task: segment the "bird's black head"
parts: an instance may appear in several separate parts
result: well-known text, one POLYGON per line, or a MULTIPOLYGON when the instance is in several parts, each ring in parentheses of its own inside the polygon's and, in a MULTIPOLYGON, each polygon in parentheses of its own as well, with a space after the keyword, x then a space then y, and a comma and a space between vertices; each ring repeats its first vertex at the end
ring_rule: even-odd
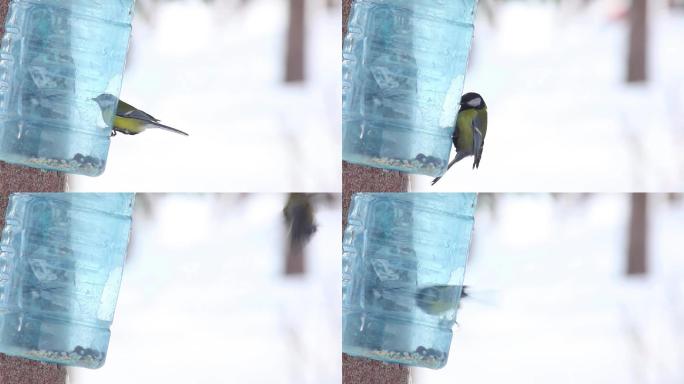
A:
POLYGON ((113 95, 107 93, 103 93, 96 97, 91 99, 92 100, 98 103, 98 105, 102 108, 114 106, 116 106, 118 102, 118 98, 113 95))
POLYGON ((460 102, 461 110, 470 109, 483 109, 487 107, 482 96, 477 93, 470 92, 463 95, 460 102))

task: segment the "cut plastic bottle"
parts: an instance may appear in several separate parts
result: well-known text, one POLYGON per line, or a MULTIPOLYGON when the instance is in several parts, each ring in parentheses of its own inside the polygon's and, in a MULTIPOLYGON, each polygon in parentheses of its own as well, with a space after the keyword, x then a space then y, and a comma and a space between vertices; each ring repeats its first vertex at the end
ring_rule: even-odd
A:
POLYGON ((438 369, 446 364, 462 290, 465 269, 473 226, 476 194, 362 193, 353 196, 343 240, 343 353, 387 362, 438 369))
POLYGON ((472 40, 476 0, 356 0, 353 6, 344 43, 343 56, 343 160, 374 167, 432 176, 441 176, 447 169, 456 117, 463 88, 468 58, 472 40))
POLYGON ((98 368, 104 364, 110 337, 110 329, 120 285, 129 238, 134 195, 130 194, 20 193, 11 195, 0 245, 0 352, 43 362, 91 368, 98 368))
POLYGON ((94 99, 102 94, 112 94, 116 100, 119 96, 130 34, 134 0, 12 0, 5 23, 5 31, 0 48, 0 160, 36 168, 93 176, 103 173, 106 165, 116 101, 112 101, 101 108, 94 99))

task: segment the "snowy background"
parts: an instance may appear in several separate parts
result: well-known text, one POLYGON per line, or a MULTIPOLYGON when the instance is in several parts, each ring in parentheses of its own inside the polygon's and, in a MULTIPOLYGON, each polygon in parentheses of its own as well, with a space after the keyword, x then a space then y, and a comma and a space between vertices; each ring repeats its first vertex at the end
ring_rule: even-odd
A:
POLYGON ((311 384, 340 382, 341 285, 340 280, 341 210, 339 196, 333 204, 316 204, 318 230, 307 247, 307 274, 300 278, 283 276, 285 239, 282 211, 287 196, 278 194, 250 195, 152 195, 145 210, 140 193, 137 198, 132 238, 113 325, 106 364, 99 370, 69 369, 70 383, 256 383, 311 384))
POLYGON ((307 0, 307 82, 288 86, 283 82, 288 12, 288 0, 252 0, 243 6, 232 0, 209 2, 198 0, 163 2, 139 0, 140 6, 148 9, 147 13, 138 12, 134 20, 132 40, 121 98, 168 124, 188 132, 189 138, 157 130, 134 136, 119 135, 112 140, 106 172, 98 178, 71 176, 68 184, 72 191, 204 192, 247 191, 341 191, 341 155, 340 132, 341 100, 340 38, 341 7, 326 8, 324 0, 307 0))
POLYGON ((475 225, 471 257, 464 282, 471 287, 473 297, 462 301, 448 364, 443 370, 413 369, 414 384, 495 383, 584 383, 671 384, 684 382, 684 256, 682 252, 682 225, 684 221, 684 201, 669 202, 664 194, 649 196, 650 256, 649 274, 641 278, 627 277, 625 271, 630 200, 626 195, 592 195, 584 199, 576 195, 510 195, 497 195, 493 211, 487 197, 481 195, 475 225))
POLYGON ((472 157, 458 164, 434 187, 430 187, 430 177, 416 177, 413 183, 414 190, 500 192, 522 191, 613 191, 684 191, 684 110, 684 9, 668 10, 664 0, 649 1, 648 82, 638 85, 626 85, 629 0, 575 1, 568 0, 559 5, 554 1, 496 1, 493 25, 480 5, 476 22, 474 43, 464 90, 481 92, 488 104, 489 124, 484 154, 479 171, 472 171, 472 157))

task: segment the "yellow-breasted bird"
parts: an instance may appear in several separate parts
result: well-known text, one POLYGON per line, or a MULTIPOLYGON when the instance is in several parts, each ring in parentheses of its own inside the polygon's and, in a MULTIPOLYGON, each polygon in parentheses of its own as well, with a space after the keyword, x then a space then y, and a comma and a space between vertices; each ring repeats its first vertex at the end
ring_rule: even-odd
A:
POLYGON ((315 220, 314 206, 311 200, 312 195, 303 193, 291 193, 288 198, 286 205, 283 210, 283 213, 289 233, 290 241, 294 243, 307 243, 311 237, 317 230, 317 226, 315 220))
POLYGON ((104 121, 109 121, 116 106, 116 110, 113 122, 113 128, 112 137, 118 132, 129 135, 135 135, 144 131, 148 128, 158 128, 187 136, 188 134, 175 128, 161 124, 160 121, 149 114, 130 105, 110 94, 102 94, 92 99, 98 104, 101 110, 104 121))
POLYGON ((288 233, 288 244, 286 249, 285 266, 285 275, 300 275, 306 273, 304 248, 306 244, 317 230, 315 219, 314 207, 311 194, 299 193, 291 193, 283 210, 283 214, 286 222, 288 233))
POLYGON ((417 306, 426 313, 432 315, 438 315, 458 308, 459 304, 461 298, 468 297, 467 286, 455 285, 434 285, 422 288, 416 293, 415 298, 417 306))
MULTIPOLYGON (((460 102, 460 108, 456 120, 456 125, 452 139, 456 152, 456 157, 448 164, 447 171, 457 162, 469 156, 474 156, 473 169, 478 168, 482 156, 487 127, 487 107, 482 96, 477 93, 471 92, 463 95, 460 102)), ((442 176, 435 178, 432 182, 433 186, 442 176)))

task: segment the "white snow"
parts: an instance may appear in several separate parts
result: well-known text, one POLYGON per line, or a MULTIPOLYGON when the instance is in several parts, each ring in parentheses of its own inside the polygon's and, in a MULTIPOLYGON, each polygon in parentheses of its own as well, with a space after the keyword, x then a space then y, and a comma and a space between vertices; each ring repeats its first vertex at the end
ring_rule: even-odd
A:
POLYGON ((498 195, 497 210, 493 216, 481 203, 476 219, 471 258, 464 283, 470 286, 474 298, 462 301, 448 364, 443 370, 414 369, 415 384, 492 383, 608 383, 640 384, 681 383, 684 379, 684 278, 684 258, 681 251, 681 227, 684 220, 684 202, 668 203, 663 195, 651 195, 650 200, 650 273, 644 278, 628 278, 624 275, 629 200, 626 195, 613 194, 593 195, 583 202, 575 196, 563 196, 557 203, 548 195, 498 195))
POLYGON ((216 383, 220 382, 306 384, 340 382, 341 285, 340 280, 341 208, 339 198, 333 206, 318 205, 316 218, 319 228, 307 248, 308 273, 302 278, 286 278, 282 274, 284 259, 284 233, 282 217, 285 195, 181 195, 153 195, 153 216, 143 215, 141 203, 137 202, 132 240, 113 324, 106 364, 100 370, 70 369, 71 383, 216 383))
POLYGON ((98 178, 71 176, 69 185, 72 191, 204 192, 209 191, 330 191, 341 190, 341 148, 340 139, 341 85, 339 57, 341 12, 339 8, 328 10, 322 6, 323 2, 308 2, 307 65, 309 80, 301 85, 285 85, 283 81, 287 0, 253 0, 243 8, 215 5, 196 0, 159 3, 148 21, 139 14, 134 21, 132 43, 121 98, 160 119, 164 123, 188 132, 189 138, 155 129, 133 137, 121 135, 113 137, 106 172, 98 178))

